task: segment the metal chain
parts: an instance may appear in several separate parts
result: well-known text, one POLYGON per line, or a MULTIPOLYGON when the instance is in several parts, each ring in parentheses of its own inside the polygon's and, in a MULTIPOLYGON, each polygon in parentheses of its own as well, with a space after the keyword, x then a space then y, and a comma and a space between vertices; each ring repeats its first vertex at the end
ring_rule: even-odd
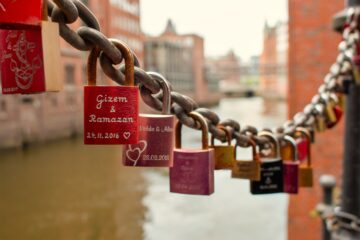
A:
MULTIPOLYGON (((120 85, 124 83, 124 67, 122 66, 118 69, 112 67, 121 63, 123 59, 120 52, 100 30, 100 26, 96 18, 92 13, 83 3, 78 0, 48 0, 48 10, 52 21, 59 23, 61 37, 76 49, 83 51, 88 51, 97 46, 102 52, 100 56, 100 65, 107 76, 120 85), (66 25, 73 22, 79 18, 86 24, 80 28, 75 32, 66 25)), ((344 81, 352 79, 354 67, 352 60, 353 56, 357 53, 357 45, 359 42, 360 36, 358 28, 358 23, 360 12, 359 8, 352 8, 348 10, 347 21, 343 34, 343 41, 339 44, 338 49, 339 53, 334 64, 332 65, 324 79, 324 83, 319 87, 318 92, 313 98, 310 104, 306 105, 303 111, 294 115, 293 119, 286 122, 282 127, 278 127, 275 132, 281 135, 285 134, 290 135, 294 134, 296 127, 304 127, 314 131, 317 118, 326 118, 326 107, 331 101, 339 105, 339 100, 336 94, 344 94, 344 81)), ((237 121, 230 119, 221 121, 218 115, 211 110, 204 108, 199 108, 198 104, 191 98, 171 90, 171 100, 172 104, 171 111, 179 120, 183 124, 192 128, 199 129, 197 122, 188 114, 192 111, 196 111, 205 117, 209 126, 209 132, 216 138, 222 141, 226 141, 226 133, 217 127, 219 124, 225 126, 232 134, 232 138, 237 140, 238 145, 244 147, 248 147, 251 139, 255 140, 256 144, 267 145, 269 139, 257 136, 258 131, 255 127, 249 126, 242 129, 237 121)), ((140 67, 137 58, 134 53, 135 63, 135 84, 139 85, 142 98, 146 104, 156 110, 161 110, 163 95, 159 83, 140 67)))
POLYGON ((339 229, 344 229, 351 230, 356 232, 360 232, 360 218, 352 214, 341 211, 340 207, 335 207, 323 204, 319 204, 317 208, 317 210, 320 216, 320 218, 324 220, 326 224, 326 228, 331 232, 335 232, 341 230, 339 229))

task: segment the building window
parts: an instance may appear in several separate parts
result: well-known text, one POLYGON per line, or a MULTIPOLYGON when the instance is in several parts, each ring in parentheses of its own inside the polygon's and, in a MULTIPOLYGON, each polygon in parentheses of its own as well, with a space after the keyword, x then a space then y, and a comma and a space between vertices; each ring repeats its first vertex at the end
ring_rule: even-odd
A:
POLYGON ((68 65, 65 65, 65 83, 70 85, 74 85, 75 83, 75 69, 74 65, 70 64, 66 64, 68 65))

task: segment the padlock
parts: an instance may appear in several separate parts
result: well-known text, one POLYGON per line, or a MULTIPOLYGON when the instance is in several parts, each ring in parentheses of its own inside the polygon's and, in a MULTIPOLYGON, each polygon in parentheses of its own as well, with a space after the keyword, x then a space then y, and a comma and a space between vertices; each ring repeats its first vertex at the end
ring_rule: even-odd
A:
POLYGON ((173 165, 170 169, 170 191, 174 193, 178 193, 200 195, 211 195, 214 191, 214 150, 208 147, 208 126, 206 120, 198 112, 191 112, 190 115, 193 119, 200 123, 202 134, 202 149, 181 149, 181 133, 182 123, 178 122, 176 125, 175 135, 176 135, 175 145, 176 147, 174 151, 173 165))
MULTIPOLYGON (((60 91, 63 87, 63 82, 61 78, 61 70, 60 48, 59 27, 57 23, 46 21, 42 21, 36 26, 6 26, 8 27, 0 30, 0 76, 3 94, 15 94, 19 93, 24 94, 38 93, 48 91, 60 91)), ((23 12, 24 5, 18 10, 23 12)), ((27 5, 27 1, 20 1, 27 5)))
POLYGON ((260 149, 260 155, 261 171, 260 173, 261 177, 260 181, 251 181, 250 184, 251 194, 262 194, 279 193, 283 192, 283 162, 280 156, 279 144, 277 138, 272 134, 268 132, 260 132, 259 135, 265 137, 269 139, 272 145, 271 155, 269 155, 265 149, 260 149))
MULTIPOLYGON (((257 146, 255 141, 251 139, 250 138, 249 142, 252 148, 252 161, 237 160, 236 161, 232 169, 232 173, 231 177, 234 178, 246 179, 255 181, 259 181, 261 179, 260 174, 260 168, 261 168, 260 164, 259 155, 258 155, 256 150, 257 146)), ((236 151, 234 151, 235 156, 235 160, 236 158, 236 151)))
POLYGON ((299 185, 298 181, 299 179, 299 162, 297 159, 297 148, 295 140, 291 137, 286 135, 285 137, 284 135, 284 140, 288 142, 292 147, 292 152, 291 161, 284 161, 283 164, 284 190, 285 193, 296 194, 298 193, 298 189, 299 185))
POLYGON ((315 117, 315 127, 318 133, 319 132, 324 132, 326 129, 326 123, 325 114, 325 110, 323 105, 319 103, 315 105, 315 110, 316 108, 317 113, 315 117))
POLYGON ((309 140, 311 144, 311 135, 310 131, 306 128, 301 127, 297 127, 296 130, 295 135, 296 147, 297 145, 298 160, 301 162, 305 161, 307 158, 309 142, 309 140))
POLYGON ((282 160, 285 161, 292 161, 293 157, 293 148, 292 144, 288 141, 283 138, 279 139, 280 149, 280 155, 282 160))
POLYGON ((162 86, 163 100, 162 111, 162 115, 148 114, 139 114, 139 143, 136 144, 126 145, 123 152, 123 164, 126 166, 155 167, 171 167, 173 162, 174 136, 174 130, 175 118, 170 112, 171 105, 170 86, 168 82, 160 74, 149 72, 148 74, 162 86))
POLYGON ((138 135, 139 92, 139 88, 134 85, 134 59, 131 50, 123 43, 119 41, 113 41, 114 45, 120 50, 125 60, 125 86, 96 86, 96 72, 97 58, 101 51, 95 47, 91 52, 88 59, 88 86, 84 86, 84 144, 135 144, 139 142, 138 135))
POLYGON ((215 170, 228 169, 232 169, 233 166, 235 162, 234 154, 235 150, 234 146, 231 145, 231 134, 229 130, 226 127, 222 126, 218 126, 218 128, 222 130, 226 133, 226 137, 228 145, 216 145, 214 144, 215 138, 213 135, 211 139, 211 144, 210 148, 214 149, 215 163, 215 170))
POLYGON ((309 137, 304 129, 300 127, 296 128, 296 130, 297 133, 301 133, 302 135, 307 136, 308 140, 307 153, 307 157, 306 162, 302 163, 299 168, 299 187, 312 187, 313 185, 313 172, 311 164, 311 143, 309 137))
POLYGON ((20 1, 22 0, 0 0, 0 29, 5 25, 15 25, 13 24, 20 25, 39 25, 43 16, 43 7, 47 7, 47 0, 32 0, 30 1, 26 0, 20 1))
POLYGON ((339 98, 336 94, 330 94, 329 99, 330 97, 330 101, 332 104, 332 108, 335 116, 335 120, 336 121, 327 123, 327 128, 332 128, 338 124, 341 120, 343 113, 343 109, 341 105, 339 105, 343 103, 341 101, 339 98))

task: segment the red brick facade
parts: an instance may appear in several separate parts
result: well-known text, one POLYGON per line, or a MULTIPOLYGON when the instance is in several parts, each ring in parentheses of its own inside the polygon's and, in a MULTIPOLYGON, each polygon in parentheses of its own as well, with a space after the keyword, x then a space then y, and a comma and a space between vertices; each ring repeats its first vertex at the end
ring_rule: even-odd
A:
MULTIPOLYGON (((337 52, 337 46, 341 39, 339 34, 333 32, 331 27, 333 15, 344 8, 344 0, 327 1, 323 0, 318 1, 306 0, 289 0, 289 84, 288 97, 289 117, 291 117, 298 111, 302 110, 305 105, 311 101, 311 97, 315 94, 325 75, 336 58, 337 52)), ((323 174, 332 174, 336 176, 339 186, 341 174, 341 164, 343 156, 343 121, 332 130, 322 133, 316 135, 316 143, 313 145, 312 152, 314 172, 314 189, 301 189, 301 193, 297 196, 290 196, 289 215, 289 230, 288 232, 289 240, 321 240, 321 222, 318 217, 310 217, 310 212, 315 208, 316 204, 322 200, 322 191, 319 185, 319 177, 323 174)))

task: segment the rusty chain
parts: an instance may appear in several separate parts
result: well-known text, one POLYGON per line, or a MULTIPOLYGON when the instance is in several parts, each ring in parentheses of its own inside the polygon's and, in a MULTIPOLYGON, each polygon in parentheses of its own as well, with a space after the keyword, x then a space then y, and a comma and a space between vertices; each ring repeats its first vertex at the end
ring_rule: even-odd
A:
MULTIPOLYGON (((83 51, 89 51, 96 46, 102 51, 99 58, 101 67, 107 76, 120 85, 124 84, 124 65, 118 69, 112 67, 121 63, 123 58, 120 52, 105 35, 101 32, 99 23, 91 11, 80 0, 48 0, 48 11, 52 21, 59 23, 61 37, 76 49, 83 51), (70 28, 67 24, 74 23, 79 17, 85 24, 75 31, 70 28)), ((343 34, 343 39, 338 47, 339 53, 334 64, 332 65, 324 79, 324 83, 319 87, 318 92, 313 98, 310 104, 306 105, 302 112, 295 114, 292 120, 287 121, 284 125, 272 130, 280 136, 294 134, 296 127, 305 127, 312 131, 315 130, 315 122, 318 117, 326 117, 325 109, 330 100, 339 105, 337 94, 344 94, 344 82, 353 79, 353 72, 354 68, 352 60, 353 56, 357 53, 357 46, 360 36, 358 28, 358 24, 360 12, 360 8, 350 8, 347 15, 347 24, 344 29, 343 34)), ((203 108, 199 108, 198 104, 191 98, 175 91, 171 90, 171 100, 172 104, 171 111, 185 125, 192 128, 199 129, 197 122, 188 115, 192 111, 196 111, 205 117, 209 126, 209 132, 216 138, 223 142, 227 141, 225 132, 217 127, 219 124, 225 126, 232 134, 232 138, 237 140, 237 144, 243 147, 249 147, 250 138, 255 140, 257 144, 263 145, 268 143, 267 138, 257 136, 258 130, 252 126, 246 126, 241 128, 239 123, 235 120, 229 119, 221 120, 217 114, 209 109, 203 108)), ((138 60, 134 53, 135 71, 135 84, 139 85, 142 98, 145 103, 154 109, 160 111, 162 107, 163 94, 159 82, 140 67, 138 60)), ((272 129, 264 129, 270 131, 272 129)))

